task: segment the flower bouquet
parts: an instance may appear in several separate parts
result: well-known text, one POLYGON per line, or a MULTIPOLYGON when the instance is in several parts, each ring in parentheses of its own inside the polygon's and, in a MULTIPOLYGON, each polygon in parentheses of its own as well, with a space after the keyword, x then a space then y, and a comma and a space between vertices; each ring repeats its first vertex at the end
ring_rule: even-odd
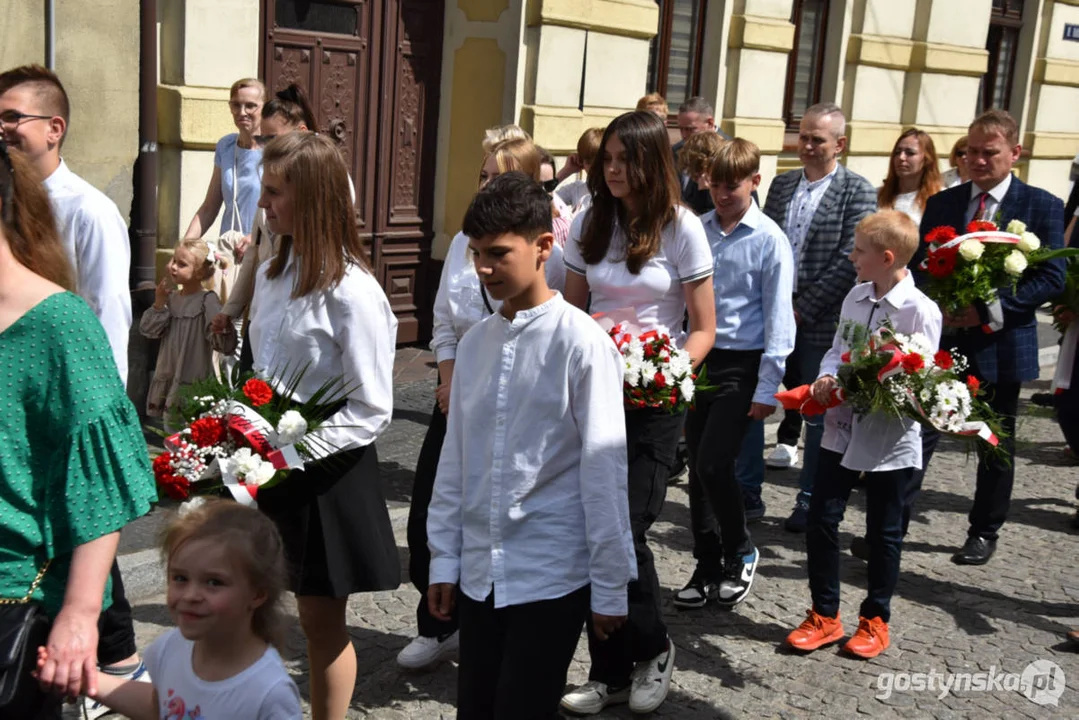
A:
POLYGON ((699 375, 694 372, 690 356, 686 351, 675 346, 668 335, 654 330, 644 332, 637 326, 635 313, 629 310, 594 316, 615 342, 624 360, 624 396, 626 409, 662 408, 673 414, 691 408, 697 391, 712 389, 707 383, 707 372, 702 368, 699 375))
POLYGON ((171 498, 183 500, 192 495, 215 492, 224 487, 237 501, 254 507, 258 489, 276 485, 293 469, 302 468, 305 462, 333 451, 315 432, 341 405, 351 390, 339 379, 328 381, 304 403, 295 402, 291 397, 303 374, 302 370, 288 379, 280 393, 259 377, 222 374, 222 378, 211 377, 183 388, 172 418, 182 429, 164 440, 166 451, 153 460, 153 471, 160 490, 171 498))
POLYGON ((842 338, 850 350, 844 354, 836 376, 838 386, 829 402, 823 405, 813 399, 808 385, 777 393, 776 397, 786 409, 796 409, 807 415, 820 414, 830 407, 846 403, 858 414, 881 412, 893 417, 911 419, 945 434, 968 438, 979 438, 992 448, 997 448, 1000 423, 998 417, 980 397, 981 391, 977 377, 963 374, 967 367, 967 359, 954 351, 940 350, 935 352, 928 338, 919 332, 909 335, 896 332, 887 322, 871 333, 864 325, 848 322, 841 327, 842 338))
POLYGON ((1003 328, 1003 317, 998 300, 999 290, 1014 287, 1029 265, 1075 254, 1073 250, 1051 250, 1042 248, 1040 239, 1019 220, 1012 220, 1002 232, 996 223, 985 221, 972 221, 962 236, 951 226, 939 226, 928 232, 924 241, 929 244, 928 255, 919 267, 929 274, 923 291, 947 314, 954 314, 980 301, 987 307, 989 320, 983 327, 984 332, 994 332, 1003 328))

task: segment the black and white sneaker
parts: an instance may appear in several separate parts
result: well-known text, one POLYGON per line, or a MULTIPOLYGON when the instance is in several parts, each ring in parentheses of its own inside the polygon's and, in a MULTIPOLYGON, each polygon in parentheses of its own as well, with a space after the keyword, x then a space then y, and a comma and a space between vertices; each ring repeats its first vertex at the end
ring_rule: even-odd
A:
POLYGON ((717 601, 721 604, 728 606, 734 606, 743 601, 748 595, 752 585, 759 560, 759 552, 755 547, 752 552, 734 560, 728 560, 725 565, 723 578, 720 584, 717 601))
POLYGON ((677 607, 688 609, 699 608, 705 606, 709 600, 715 600, 719 597, 720 587, 718 580, 714 574, 706 573, 702 568, 698 567, 685 587, 674 594, 673 604, 677 607))

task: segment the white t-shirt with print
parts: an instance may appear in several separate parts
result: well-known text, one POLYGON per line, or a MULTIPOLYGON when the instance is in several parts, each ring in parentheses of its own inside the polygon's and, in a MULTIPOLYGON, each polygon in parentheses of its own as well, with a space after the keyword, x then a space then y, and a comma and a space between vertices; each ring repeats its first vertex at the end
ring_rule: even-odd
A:
POLYGON ((144 660, 158 696, 159 712, 162 720, 299 720, 303 717, 298 689, 287 673, 277 651, 270 646, 260 659, 238 674, 225 680, 213 682, 202 680, 194 673, 192 663, 193 642, 184 638, 178 629, 173 628, 157 638, 144 653, 144 660))
POLYGON ((591 215, 591 209, 578 215, 574 220, 564 252, 566 269, 586 277, 591 294, 590 312, 594 314, 628 308, 634 308, 642 330, 655 330, 669 334, 673 342, 681 348, 687 335, 682 329, 686 306, 682 284, 711 276, 713 272, 713 257, 702 223, 692 211, 680 206, 675 220, 663 228, 660 250, 643 265, 639 274, 630 273, 625 261, 626 238, 621 229, 616 225, 606 257, 598 263, 589 266, 582 258, 579 243, 586 222, 591 215))

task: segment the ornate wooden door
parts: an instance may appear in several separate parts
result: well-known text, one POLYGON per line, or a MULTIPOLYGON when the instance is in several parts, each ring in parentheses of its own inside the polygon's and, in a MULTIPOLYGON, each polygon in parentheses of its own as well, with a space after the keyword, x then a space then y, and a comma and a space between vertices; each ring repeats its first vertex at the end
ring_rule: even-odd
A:
POLYGON ((272 93, 296 82, 308 92, 321 131, 338 139, 346 152, 356 188, 357 223, 369 244, 375 269, 399 321, 398 342, 415 342, 429 331, 426 267, 431 259, 434 165, 441 63, 444 0, 263 0, 263 75, 272 93))

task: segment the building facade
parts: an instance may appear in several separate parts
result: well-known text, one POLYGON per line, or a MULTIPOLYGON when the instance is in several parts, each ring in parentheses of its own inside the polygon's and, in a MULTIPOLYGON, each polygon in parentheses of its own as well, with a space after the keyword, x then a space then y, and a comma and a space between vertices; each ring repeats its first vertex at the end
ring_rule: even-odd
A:
POLYGON ((849 118, 847 165, 878 185, 884 178, 893 143, 904 128, 915 125, 931 133, 943 158, 978 111, 1003 106, 1020 120, 1025 154, 1018 171, 1026 180, 1063 196, 1069 190, 1069 170, 1079 145, 1079 116, 1069 110, 1079 101, 1079 43, 1068 38, 1079 21, 1079 0, 311 0, 172 0, 160 4, 159 136, 161 159, 158 230, 160 247, 171 247, 202 200, 212 169, 214 143, 232 129, 226 89, 239 77, 261 76, 273 90, 297 81, 309 90, 322 130, 343 140, 358 190, 358 221, 371 246, 380 278, 401 321, 401 342, 427 338, 439 264, 475 190, 482 157, 481 140, 488 127, 516 121, 558 158, 572 153, 580 133, 629 110, 647 90, 664 93, 673 111, 688 96, 702 95, 716 106, 717 121, 728 133, 754 140, 763 151, 764 192, 775 173, 797 166, 796 127, 806 106, 823 100, 840 104, 849 118))

